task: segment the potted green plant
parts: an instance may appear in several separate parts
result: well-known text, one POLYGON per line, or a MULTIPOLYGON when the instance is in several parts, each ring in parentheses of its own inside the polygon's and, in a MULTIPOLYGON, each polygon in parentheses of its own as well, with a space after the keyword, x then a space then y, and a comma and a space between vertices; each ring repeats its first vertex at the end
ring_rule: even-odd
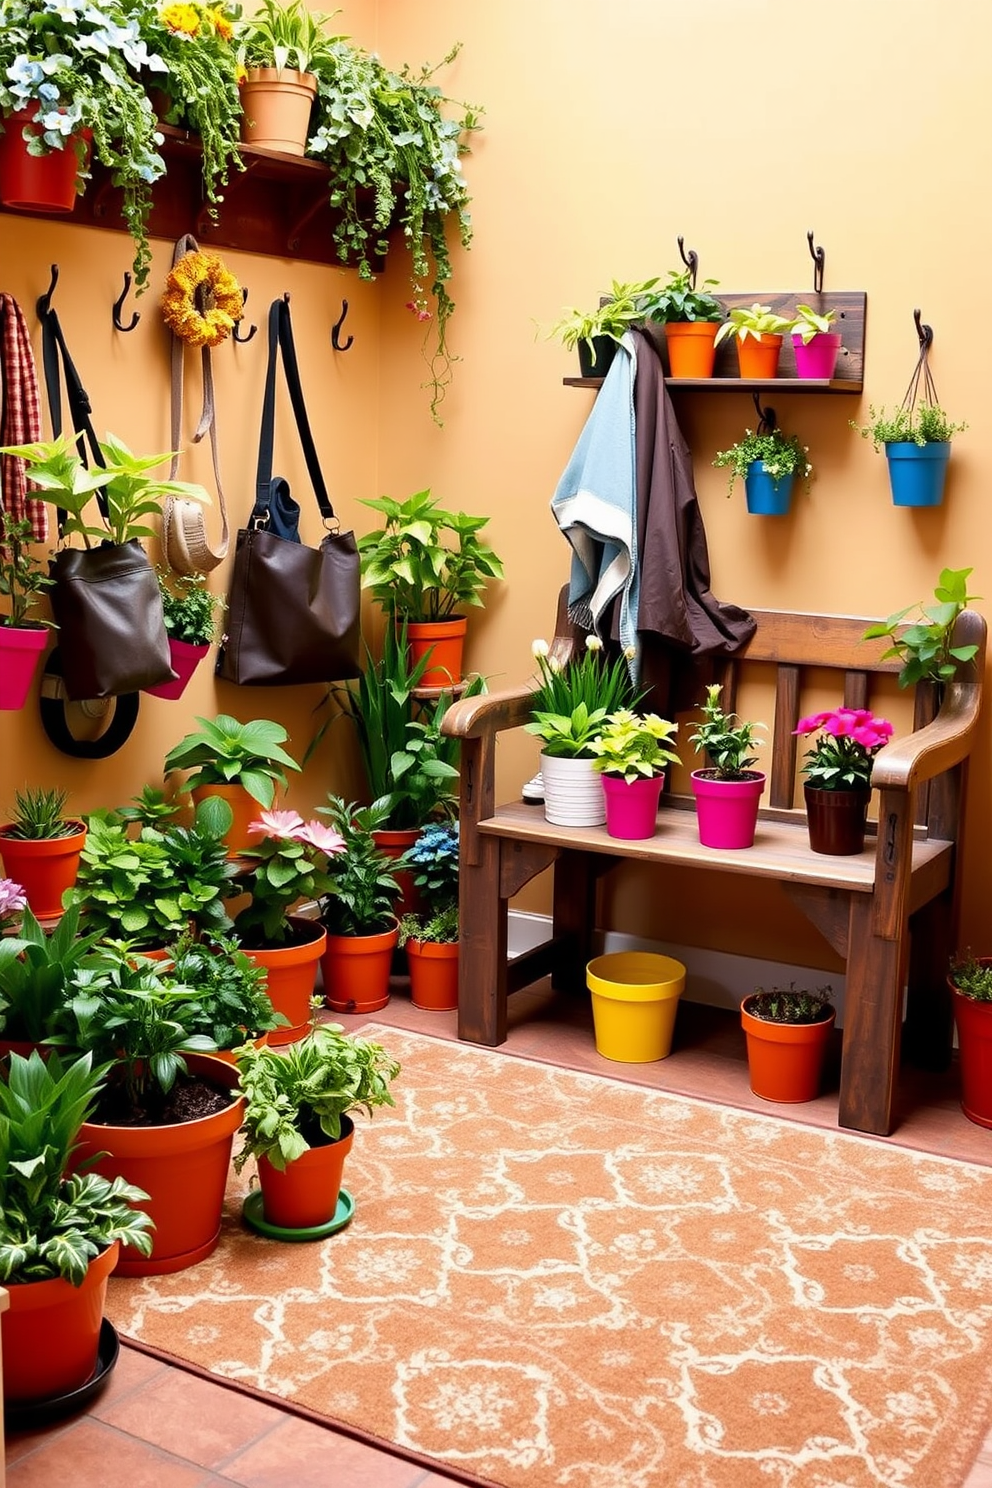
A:
POLYGON ((535 641, 532 651, 539 670, 534 692, 531 721, 524 725, 526 731, 542 739, 541 766, 546 819, 558 825, 595 826, 605 822, 605 802, 600 778, 592 766, 595 758, 593 743, 599 737, 608 716, 637 703, 625 654, 608 660, 600 639, 590 634, 580 659, 562 665, 544 640, 535 641))
POLYGON ((670 375, 674 378, 709 378, 713 373, 717 329, 727 313, 721 302, 707 291, 719 281, 707 278, 700 289, 696 290, 692 269, 670 271, 666 284, 643 297, 644 312, 647 320, 663 324, 669 362, 670 375))
POLYGON ((366 500, 361 503, 384 515, 384 525, 359 538, 362 584, 394 623, 404 624, 413 665, 429 650, 431 658, 418 683, 420 687, 450 687, 462 681, 462 646, 468 623, 462 612, 469 607, 481 607, 487 582, 503 577, 502 562, 479 534, 490 519, 446 510, 426 489, 401 502, 388 497, 366 500))
POLYGON ((705 754, 707 765, 691 773, 691 784, 696 803, 699 840, 702 845, 720 849, 743 849, 753 846, 760 798, 765 786, 765 773, 751 768, 758 760, 756 734, 764 728, 763 724, 743 720, 735 713, 727 713, 721 705, 721 685, 712 683, 701 706, 703 718, 689 737, 696 750, 705 754))
POLYGON ((22 886, 34 914, 42 921, 53 921, 61 914, 63 895, 76 881, 81 855, 86 843, 86 826, 82 820, 64 815, 69 792, 57 788, 28 787, 15 793, 12 819, 0 826, 0 852, 6 873, 22 886))
POLYGON ((751 1091, 761 1098, 782 1103, 797 1103, 814 1099, 818 1095, 826 1052, 835 1020, 835 1010, 828 1001, 832 989, 828 986, 812 991, 796 989, 794 982, 788 988, 758 989, 741 1003, 742 1026, 746 1037, 751 1091))
POLYGON ((166 574, 158 567, 156 573, 162 600, 164 623, 169 642, 171 664, 178 677, 176 681, 159 684, 143 689, 151 695, 172 701, 182 696, 195 670, 216 638, 218 615, 225 607, 224 598, 211 592, 206 574, 166 574))
POLYGON ((169 974, 177 983, 195 988, 195 1001, 184 1023, 191 1033, 204 1035, 217 1045, 217 1057, 234 1062, 233 1050, 248 1041, 265 1042, 270 1034, 286 1024, 285 1016, 275 1010, 266 989, 266 971, 241 949, 237 937, 214 932, 199 938, 187 931, 170 950, 171 962, 169 974))
POLYGON ((257 10, 237 25, 238 60, 244 71, 242 83, 242 140, 252 146, 299 156, 305 154, 312 108, 317 90, 317 66, 332 61, 332 43, 340 38, 328 36, 325 27, 331 16, 308 10, 301 0, 281 4, 276 0, 264 0, 257 10))
MULTIPOLYGON (((3 934, 0 942, 0 1048, 26 1054, 54 1033, 76 971, 94 963, 100 954, 95 949, 98 936, 80 934, 80 909, 69 907, 52 933, 46 933, 29 908, 25 908, 20 927, 14 934, 3 934)), ((0 925, 4 922, 7 910, 17 899, 9 893, 9 880, 0 880, 0 925)))
POLYGON ((84 1386, 96 1374, 106 1283, 124 1242, 138 1255, 147 1256, 152 1246, 151 1221, 136 1205, 148 1195, 119 1177, 109 1178, 93 1171, 67 1173, 81 1125, 93 1109, 105 1075, 88 1053, 65 1066, 55 1052, 44 1059, 35 1051, 27 1059, 13 1053, 0 1073, 0 1283, 9 1289, 10 1309, 2 1318, 4 1405, 10 1407, 56 1402, 84 1386))
POLYGON ((288 1238, 299 1238, 301 1232, 330 1233, 349 1221, 354 1208, 350 1196, 341 1192, 342 1168, 355 1136, 351 1112, 362 1110, 371 1117, 375 1108, 395 1104, 389 1088, 401 1069, 380 1044, 344 1032, 340 1024, 317 1025, 305 1038, 284 1050, 247 1046, 238 1051, 237 1062, 245 1103, 242 1145, 234 1160, 238 1172, 251 1157, 256 1161, 261 1192, 257 1201, 250 1195, 244 1209, 247 1221, 268 1234, 288 1233, 288 1238))
POLYGON ((30 518, 15 519, 0 513, 0 595, 10 603, 7 613, 0 616, 0 710, 20 710, 26 701, 41 653, 45 648, 51 621, 34 617, 33 610, 52 582, 31 550, 33 538, 30 518))
POLYGON ((851 420, 851 427, 873 443, 876 452, 885 449, 893 502, 897 506, 929 507, 941 504, 953 436, 967 429, 967 423, 954 423, 939 405, 930 401, 909 406, 903 405, 890 414, 883 407, 877 410, 870 405, 868 425, 862 426, 851 420))
POLYGON ((548 335, 560 340, 565 348, 578 350, 581 377, 603 377, 609 369, 618 345, 626 331, 645 319, 645 304, 658 282, 656 277, 648 280, 627 282, 613 281, 610 292, 596 310, 586 312, 572 307, 550 328, 548 335))
POLYGON ((177 982, 168 965, 141 957, 126 943, 103 946, 97 963, 76 969, 50 1042, 75 1055, 91 1052, 95 1063, 106 1068, 106 1079, 93 1114, 82 1126, 74 1167, 133 1182, 150 1196, 143 1206, 154 1222, 154 1244, 150 1258, 125 1246, 117 1270, 122 1275, 148 1275, 181 1270, 209 1256, 218 1244, 223 1198, 235 1134, 243 1108, 234 1066, 215 1057, 216 1039, 194 1030, 201 1016, 198 989, 177 982))
POLYGON ((928 681, 939 689, 953 680, 959 668, 974 659, 978 649, 975 644, 954 645, 954 631, 958 617, 972 600, 979 597, 968 593, 967 584, 972 568, 957 570, 943 568, 934 591, 935 604, 909 606, 870 626, 864 633, 863 640, 890 638, 893 644, 882 654, 882 660, 898 657, 902 665, 898 677, 899 686, 904 688, 928 681), (906 616, 913 618, 905 625, 906 616))
POLYGON ((712 463, 717 468, 730 468, 728 496, 732 494, 735 481, 739 478, 744 481, 748 511, 753 514, 780 515, 788 513, 795 477, 805 480, 807 492, 814 469, 808 460, 808 450, 795 435, 787 435, 777 428, 764 431, 759 427, 758 432, 745 429, 745 435, 727 450, 718 452, 712 463))
POLYGON ((791 320, 790 329, 798 377, 830 381, 833 377, 842 342, 841 334, 833 329, 838 314, 833 308, 821 313, 804 304, 797 304, 795 317, 791 320))
POLYGON ((90 152, 106 168, 123 191, 122 214, 135 245, 134 278, 140 289, 146 281, 151 261, 147 232, 153 183, 165 173, 165 163, 158 150, 157 121, 146 93, 144 77, 165 75, 166 62, 146 45, 135 9, 112 0, 98 8, 68 5, 55 9, 40 0, 4 0, 0 44, 0 106, 3 116, 0 144, 0 198, 7 207, 68 213, 89 176, 90 152))
POLYGON ((327 932, 326 948, 320 961, 325 1004, 336 1012, 365 1013, 379 1010, 388 1003, 391 965, 398 938, 396 908, 401 890, 396 868, 406 860, 391 857, 375 839, 389 813, 388 801, 383 799, 364 807, 331 795, 326 806, 316 808, 342 840, 343 848, 327 861, 331 887, 320 902, 320 919, 327 932))
POLYGON ((992 958, 977 958, 969 951, 952 963, 948 975, 958 1039, 962 1110, 969 1120, 992 1129, 992 958))
POLYGON ((169 750, 164 761, 165 771, 193 770, 185 785, 197 802, 207 795, 221 795, 234 813, 233 823, 226 835, 229 850, 237 854, 248 843, 248 824, 257 814, 258 805, 268 809, 273 804, 276 786, 287 787, 287 771, 299 771, 301 767, 282 746, 288 739, 287 730, 271 720, 255 719, 242 723, 229 715, 221 714, 210 720, 197 716, 199 729, 188 734, 169 750))
POLYGON ((429 1010, 454 1010, 458 1005, 459 879, 459 828, 457 822, 432 824, 423 830, 407 856, 419 894, 419 909, 403 916, 400 922, 400 943, 407 951, 412 1001, 415 1006, 429 1010))
POLYGON ((599 738, 592 743, 594 769, 599 773, 604 791, 607 833, 611 836, 629 840, 649 838, 654 835, 660 794, 664 784, 666 765, 679 763, 679 757, 671 747, 679 726, 653 713, 640 714, 629 709, 619 709, 606 718, 599 738))
POLYGON ((892 737, 893 727, 888 720, 873 715, 870 710, 842 707, 801 718, 793 733, 801 736, 820 735, 805 755, 801 770, 806 777, 804 788, 811 851, 833 855, 852 855, 864 849, 866 815, 871 793, 871 776, 874 757, 892 737))
POLYGON ((730 310, 727 320, 718 329, 715 340, 716 345, 731 336, 736 340, 740 377, 748 379, 768 379, 776 377, 783 336, 791 327, 791 321, 775 312, 768 306, 756 302, 751 306, 737 306, 730 310))

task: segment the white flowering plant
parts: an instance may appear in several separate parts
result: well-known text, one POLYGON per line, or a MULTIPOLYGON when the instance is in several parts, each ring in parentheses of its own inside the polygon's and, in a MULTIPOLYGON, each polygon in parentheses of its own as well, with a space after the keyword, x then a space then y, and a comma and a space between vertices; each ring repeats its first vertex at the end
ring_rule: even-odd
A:
POLYGON ((593 634, 586 638, 584 653, 579 660, 563 664, 551 654, 546 640, 535 640, 531 650, 538 665, 540 683, 535 693, 531 721, 523 727, 543 740, 545 754, 553 757, 594 758, 593 742, 600 736, 607 718, 622 708, 634 705, 637 700, 629 672, 629 656, 625 653, 609 660, 605 654, 602 641, 593 634))
POLYGON ((147 278, 151 257, 147 236, 152 184, 165 172, 156 117, 147 96, 145 78, 167 72, 163 58, 149 49, 135 12, 114 0, 97 5, 85 0, 0 0, 0 104, 4 129, 20 127, 30 155, 73 149, 77 156, 77 192, 89 177, 89 153, 110 170, 114 184, 123 190, 122 214, 135 244, 134 277, 139 289, 147 278), (12 123, 10 116, 27 110, 27 118, 12 123))
POLYGON ((757 462, 763 462, 765 472, 777 482, 784 478, 797 476, 804 481, 807 492, 814 470, 808 459, 808 448, 801 443, 797 436, 786 435, 776 428, 766 432, 755 432, 747 428, 744 436, 727 450, 718 452, 712 463, 716 468, 730 468, 728 496, 732 494, 735 481, 746 477, 751 465, 757 462))

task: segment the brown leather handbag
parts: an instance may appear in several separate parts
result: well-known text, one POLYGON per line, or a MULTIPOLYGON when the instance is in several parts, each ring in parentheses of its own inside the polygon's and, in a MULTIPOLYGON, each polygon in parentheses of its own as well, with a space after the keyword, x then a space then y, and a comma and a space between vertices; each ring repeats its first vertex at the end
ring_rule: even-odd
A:
POLYGON ((255 503, 246 527, 238 532, 228 600, 226 633, 217 664, 217 676, 235 683, 268 686, 328 682, 359 675, 360 607, 360 570, 357 544, 353 532, 340 532, 319 465, 303 398, 287 296, 272 303, 268 321, 268 359, 257 469, 255 503), (327 534, 316 549, 303 545, 294 526, 297 509, 284 478, 272 476, 274 436, 276 363, 280 352, 309 475, 327 534))

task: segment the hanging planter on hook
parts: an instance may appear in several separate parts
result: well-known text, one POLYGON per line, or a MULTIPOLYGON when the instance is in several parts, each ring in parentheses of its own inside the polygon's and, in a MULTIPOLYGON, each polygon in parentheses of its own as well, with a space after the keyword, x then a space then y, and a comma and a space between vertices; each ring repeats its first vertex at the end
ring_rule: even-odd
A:
POLYGON ((878 412, 870 408, 871 422, 866 426, 852 425, 863 437, 871 439, 877 451, 884 448, 887 460, 893 505, 922 508, 941 505, 953 435, 966 429, 966 423, 953 423, 940 406, 928 362, 933 336, 932 327, 921 322, 921 310, 915 309, 914 318, 920 349, 917 364, 901 405, 890 415, 883 406, 878 412))

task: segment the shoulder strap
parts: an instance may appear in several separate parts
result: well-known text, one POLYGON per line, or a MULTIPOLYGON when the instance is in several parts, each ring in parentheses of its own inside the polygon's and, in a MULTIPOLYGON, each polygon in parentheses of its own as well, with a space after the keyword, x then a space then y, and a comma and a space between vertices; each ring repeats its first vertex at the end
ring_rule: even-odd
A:
POLYGON ((276 356, 281 351, 285 374, 299 434, 310 478, 321 515, 325 523, 337 521, 324 483, 304 401, 292 332, 288 295, 271 303, 268 321, 268 358, 261 424, 256 480, 256 502, 254 519, 264 519, 270 507, 274 448, 276 356))
MULTIPOLYGON (((43 369, 53 437, 57 438, 62 432, 62 399, 60 365, 64 371, 67 401, 80 457, 86 465, 105 466, 105 461, 91 422, 92 406, 67 347, 57 313, 47 301, 47 296, 38 300, 37 309, 42 326, 43 369)), ((101 487, 95 494, 104 519, 109 518, 106 494, 101 487)), ((61 539, 66 515, 64 509, 57 508, 58 531, 61 539)))

